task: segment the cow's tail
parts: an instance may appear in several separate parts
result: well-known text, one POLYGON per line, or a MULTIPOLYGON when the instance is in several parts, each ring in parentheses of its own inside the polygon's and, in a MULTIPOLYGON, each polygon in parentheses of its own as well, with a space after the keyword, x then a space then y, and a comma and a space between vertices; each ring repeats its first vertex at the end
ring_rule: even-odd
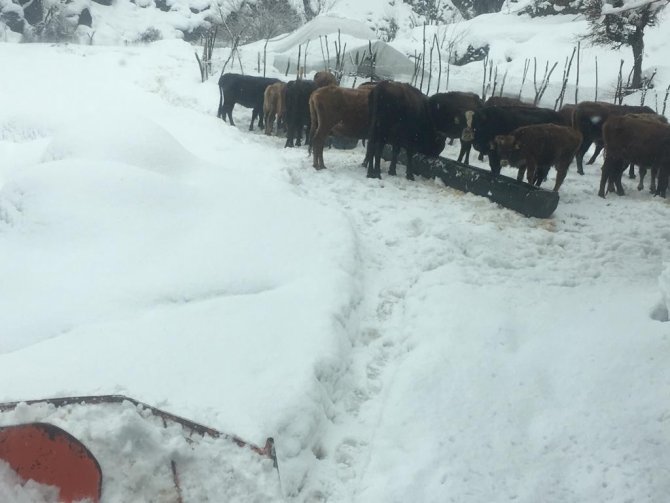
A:
POLYGON ((318 127, 320 122, 319 119, 319 111, 316 103, 314 99, 314 93, 309 98, 308 102, 309 106, 310 121, 309 142, 308 153, 311 154, 312 152, 314 138, 318 127))
POLYGON ((219 81, 220 100, 217 115, 218 118, 226 119, 223 116, 223 84, 222 86, 223 76, 219 81))
POLYGON ((368 95, 368 105, 369 125, 369 129, 367 137, 366 158, 371 165, 374 153, 377 142, 381 141, 381 130, 379 122, 380 116, 378 108, 379 108, 379 102, 377 89, 373 89, 368 95))

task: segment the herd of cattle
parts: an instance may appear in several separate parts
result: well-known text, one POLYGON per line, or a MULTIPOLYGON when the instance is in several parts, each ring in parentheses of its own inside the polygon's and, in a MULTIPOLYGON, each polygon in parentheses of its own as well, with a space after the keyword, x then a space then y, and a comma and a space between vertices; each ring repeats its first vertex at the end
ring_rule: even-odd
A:
POLYGON ((630 164, 630 176, 634 177, 633 165, 639 166, 640 179, 637 190, 642 190, 647 169, 651 169, 651 193, 665 197, 670 173, 670 127, 666 118, 647 106, 616 105, 603 102, 581 102, 575 105, 566 105, 558 111, 539 107, 506 97, 492 97, 484 102, 476 93, 462 92, 437 93, 429 97, 411 85, 394 81, 366 82, 355 88, 339 87, 334 76, 328 72, 318 72, 313 79, 296 80, 286 83, 276 79, 225 73, 219 80, 220 98, 218 116, 234 125, 232 111, 236 103, 252 109, 251 131, 256 120, 269 136, 276 120, 278 133, 282 127, 286 132, 286 147, 300 146, 303 133, 313 156, 313 166, 317 169, 325 168, 323 152, 329 137, 368 140, 364 163, 368 177, 380 177, 380 160, 384 145, 391 145, 393 151, 388 174, 395 175, 398 155, 401 148, 407 151, 407 179, 413 179, 412 155, 417 152, 430 156, 440 155, 448 138, 461 140, 458 161, 468 164, 471 147, 477 149, 481 160, 486 154, 493 176, 498 175, 504 162, 518 169, 517 179, 522 181, 525 173, 529 183, 539 186, 553 165, 557 172, 554 191, 558 191, 574 158, 578 173, 583 174, 583 157, 593 143, 597 149, 587 164, 592 164, 604 148, 605 154, 599 190, 601 198, 609 191, 625 194, 620 179, 630 164))

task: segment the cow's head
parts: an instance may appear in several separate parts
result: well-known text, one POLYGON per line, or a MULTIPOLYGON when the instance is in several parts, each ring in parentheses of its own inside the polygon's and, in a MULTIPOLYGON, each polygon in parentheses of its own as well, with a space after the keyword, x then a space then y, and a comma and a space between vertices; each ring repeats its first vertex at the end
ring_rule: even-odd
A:
POLYGON ((507 165, 509 164, 514 165, 521 159, 520 149, 520 145, 513 135, 497 135, 489 147, 496 150, 503 165, 507 165))
POLYGON ((466 111, 464 115, 465 121, 464 127, 461 133, 461 140, 472 142, 475 138, 476 130, 478 119, 477 115, 475 111, 470 110, 466 111))

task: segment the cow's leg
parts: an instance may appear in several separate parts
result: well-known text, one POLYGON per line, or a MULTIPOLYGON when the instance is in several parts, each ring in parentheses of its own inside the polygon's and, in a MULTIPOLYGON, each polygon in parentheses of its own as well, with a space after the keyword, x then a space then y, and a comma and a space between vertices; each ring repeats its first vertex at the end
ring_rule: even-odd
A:
POLYGON ((287 137, 284 148, 290 147, 290 148, 294 147, 294 143, 295 127, 294 123, 292 120, 288 120, 290 121, 287 121, 287 137))
POLYGON ((255 107, 253 110, 252 108, 252 116, 251 121, 249 127, 249 131, 252 131, 254 126, 254 123, 258 115, 258 111, 255 107))
POLYGON ((415 178, 414 176, 413 165, 413 157, 414 153, 412 150, 406 149, 406 158, 407 156, 406 165, 406 179, 408 180, 412 180, 412 182, 415 178))
POLYGON ((220 99, 217 113, 217 117, 222 118, 225 123, 225 118, 223 110, 223 99, 224 99, 223 95, 223 91, 222 87, 219 87, 220 95, 220 99))
POLYGON ((626 163, 622 163, 621 167, 615 173, 613 177, 617 195, 622 196, 625 194, 622 184, 622 178, 623 174, 626 169, 627 165, 626 163))
POLYGON ((363 163, 363 167, 365 167, 369 169, 373 168, 372 167, 374 152, 372 146, 372 144, 369 140, 365 143, 366 151, 365 157, 363 163))
POLYGON ((639 169, 639 174, 640 176, 637 188, 639 192, 640 191, 644 189, 644 179, 646 176, 647 169, 646 166, 640 166, 639 169))
POLYGON ((494 148, 488 152, 489 164, 491 169, 491 173, 495 176, 499 175, 501 170, 501 164, 498 152, 494 148))
POLYGON ((374 143, 369 140, 368 145, 371 150, 374 159, 370 162, 367 174, 367 178, 381 178, 380 174, 381 172, 381 155, 383 148, 383 143, 374 143))
POLYGON ((314 161, 313 166, 317 169, 324 169, 326 168, 323 157, 323 153, 326 139, 328 135, 328 131, 332 128, 332 124, 323 124, 320 121, 313 135, 310 143, 310 147, 313 151, 314 161))
POLYGON ((566 160, 560 161, 556 164, 556 171, 557 171, 555 183, 553 190, 554 192, 558 192, 561 185, 566 177, 570 163, 571 163, 571 158, 566 160))
POLYGON ((538 168, 534 160, 528 159, 526 163, 526 170, 527 182, 532 185, 535 185, 536 180, 538 168))
POLYGON ((588 165, 592 165, 594 163, 598 156, 601 152, 603 148, 604 147, 600 144, 596 142, 595 145, 595 149, 593 154, 586 164, 588 165))
POLYGON ((620 177, 625 168, 624 160, 608 158, 606 155, 601 172, 601 180, 599 194, 600 197, 605 197, 605 186, 609 184, 608 192, 614 191, 613 183, 616 187, 616 193, 623 196, 623 189, 621 186, 620 177))
POLYGON ((269 111, 263 115, 265 115, 265 133, 266 135, 270 135, 272 134, 275 117, 274 111, 273 113, 269 111))
POLYGON ((370 151, 366 146, 366 151, 364 159, 362 163, 363 168, 364 167, 368 167, 368 166, 371 161, 371 155, 370 151))
POLYGON ((653 193, 657 192, 656 191, 656 187, 659 169, 658 166, 652 166, 651 168, 651 172, 650 191, 653 193))
POLYGON ((630 179, 635 179, 636 175, 635 174, 635 170, 634 165, 632 162, 629 167, 629 170, 628 175, 630 179))
POLYGON ((583 167, 583 157, 590 147, 592 143, 590 139, 584 138, 580 146, 577 151, 575 158, 577 166, 577 170, 578 174, 582 175, 584 174, 583 167))
POLYGON ((467 165, 469 165, 469 156, 471 148, 471 142, 463 141, 465 140, 460 140, 460 150, 459 155, 456 162, 463 162, 467 165))
POLYGON ((304 127, 302 119, 298 121, 296 131, 295 146, 299 148, 302 144, 302 138, 304 127))
POLYGON ((392 146, 392 153, 388 174, 392 176, 396 176, 397 174, 396 169, 397 161, 400 149, 400 145, 394 144, 392 146))
POLYGON ((605 188, 609 179, 610 170, 612 165, 615 161, 610 158, 606 155, 603 165, 601 169, 601 177, 598 195, 603 198, 605 198, 605 188))
POLYGON ((550 166, 538 166, 536 170, 535 179, 535 186, 540 187, 543 181, 546 179, 550 166))
POLYGON ((517 178, 517 181, 523 181, 524 175, 526 171, 526 167, 524 163, 520 163, 518 166, 517 178))
POLYGON ((262 106, 259 108, 257 108, 258 123, 258 127, 259 129, 263 129, 265 127, 264 124, 264 117, 262 111, 263 110, 262 106))
MULTIPOLYGON (((668 186, 668 166, 654 166, 654 169, 656 169, 658 178, 658 185, 656 191, 653 193, 660 196, 664 198, 666 197, 666 193, 668 186)), ((652 175, 654 174, 652 169, 652 175)))

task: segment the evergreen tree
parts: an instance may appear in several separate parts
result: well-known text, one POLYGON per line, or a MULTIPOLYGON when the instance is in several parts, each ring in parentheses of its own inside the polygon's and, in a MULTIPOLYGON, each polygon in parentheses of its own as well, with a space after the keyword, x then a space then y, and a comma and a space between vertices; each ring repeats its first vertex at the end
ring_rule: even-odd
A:
POLYGON ((637 2, 628 4, 623 0, 587 0, 585 14, 589 24, 589 33, 584 37, 595 44, 609 46, 616 49, 626 46, 630 46, 633 52, 633 71, 631 87, 637 89, 642 88, 642 66, 644 47, 644 29, 653 26, 657 23, 659 11, 667 5, 668 0, 637 2))

